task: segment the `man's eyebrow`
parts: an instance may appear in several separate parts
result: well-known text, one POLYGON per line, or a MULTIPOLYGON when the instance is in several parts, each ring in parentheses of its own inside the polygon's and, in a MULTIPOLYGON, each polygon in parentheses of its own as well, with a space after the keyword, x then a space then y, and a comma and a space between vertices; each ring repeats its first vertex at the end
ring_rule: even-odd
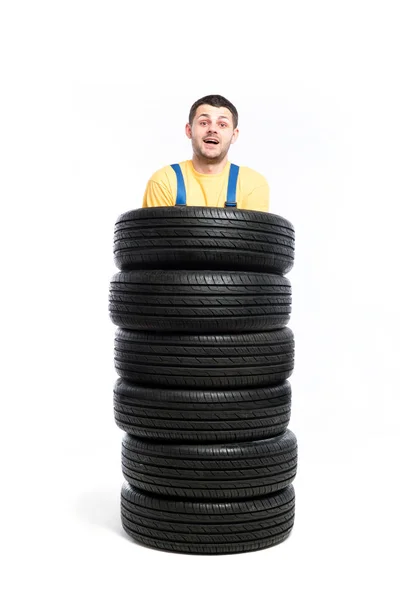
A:
MULTIPOLYGON (((205 113, 204 113, 200 115, 199 114, 198 118, 205 117, 211 118, 210 117, 210 115, 205 113)), ((228 117, 224 115, 221 115, 217 118, 221 118, 229 120, 229 117, 228 117)))

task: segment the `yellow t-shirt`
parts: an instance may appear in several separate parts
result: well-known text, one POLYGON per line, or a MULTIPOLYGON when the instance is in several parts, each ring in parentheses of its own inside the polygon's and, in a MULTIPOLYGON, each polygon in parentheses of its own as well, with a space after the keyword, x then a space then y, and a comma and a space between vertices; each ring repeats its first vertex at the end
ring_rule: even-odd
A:
MULTIPOLYGON (((179 163, 181 168, 186 190, 186 206, 199 206, 224 207, 226 202, 229 171, 231 163, 227 162, 222 172, 217 174, 203 174, 196 171, 193 166, 192 160, 187 160, 179 163)), ((236 190, 236 203, 238 209, 262 211, 269 212, 269 186, 266 180, 261 174, 250 168, 240 166, 236 190)), ((148 182, 144 195, 142 207, 175 206, 177 193, 177 176, 171 166, 166 166, 155 172, 148 182)))

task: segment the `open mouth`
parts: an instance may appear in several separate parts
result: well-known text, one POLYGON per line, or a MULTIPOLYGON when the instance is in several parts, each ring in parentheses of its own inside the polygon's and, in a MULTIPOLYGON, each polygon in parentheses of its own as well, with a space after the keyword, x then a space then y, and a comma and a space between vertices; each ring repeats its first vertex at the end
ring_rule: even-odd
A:
POLYGON ((205 139, 204 142, 205 144, 210 145, 217 145, 220 143, 216 140, 212 139, 205 139))

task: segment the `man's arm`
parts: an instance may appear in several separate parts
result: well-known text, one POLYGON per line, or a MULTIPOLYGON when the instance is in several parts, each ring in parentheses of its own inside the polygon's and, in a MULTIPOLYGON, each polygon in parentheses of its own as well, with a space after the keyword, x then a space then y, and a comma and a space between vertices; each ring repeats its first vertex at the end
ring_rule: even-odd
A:
POLYGON ((142 207, 173 206, 175 205, 175 201, 173 198, 171 193, 166 186, 162 183, 158 183, 150 179, 148 182, 144 195, 143 200, 142 207))
POLYGON ((256 188, 247 196, 242 205, 242 209, 269 212, 270 199, 269 188, 268 182, 256 188))

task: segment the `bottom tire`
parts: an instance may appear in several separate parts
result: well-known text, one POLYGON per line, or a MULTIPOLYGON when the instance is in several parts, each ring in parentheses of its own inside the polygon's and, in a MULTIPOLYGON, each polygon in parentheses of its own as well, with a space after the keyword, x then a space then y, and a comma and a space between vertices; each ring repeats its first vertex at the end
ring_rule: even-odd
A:
POLYGON ((295 493, 292 485, 279 492, 251 499, 232 502, 216 502, 178 501, 160 496, 146 494, 124 482, 121 492, 121 512, 122 526, 129 536, 144 545, 157 549, 190 554, 227 554, 260 550, 280 543, 287 539, 293 527, 295 508, 295 493))

